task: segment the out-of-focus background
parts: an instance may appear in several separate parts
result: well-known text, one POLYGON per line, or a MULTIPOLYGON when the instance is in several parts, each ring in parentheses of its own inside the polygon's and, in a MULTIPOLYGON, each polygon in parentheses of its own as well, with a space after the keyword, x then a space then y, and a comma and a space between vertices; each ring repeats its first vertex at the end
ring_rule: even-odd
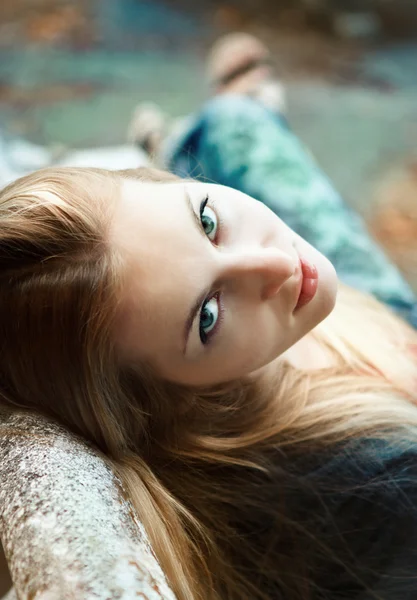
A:
POLYGON ((0 0, 0 186, 22 173, 51 162, 105 163, 109 166, 132 166, 136 156, 126 141, 126 130, 136 103, 153 100, 175 117, 196 110, 210 93, 203 74, 206 52, 215 39, 226 32, 243 30, 256 34, 271 47, 279 75, 288 89, 288 120, 350 204, 364 215, 373 234, 380 240, 417 292, 417 0, 0 0))
POLYGON ((125 145, 127 127, 136 103, 153 100, 175 117, 197 110, 209 93, 204 76, 204 62, 207 49, 218 36, 230 31, 246 30, 258 35, 271 46, 280 75, 288 89, 288 113, 290 123, 347 200, 365 216, 373 233, 379 238, 417 291, 417 0, 0 0, 0 185, 29 166, 35 168, 51 160, 56 162, 96 160, 100 148, 100 161, 113 162, 117 145, 120 162, 134 160, 125 145))

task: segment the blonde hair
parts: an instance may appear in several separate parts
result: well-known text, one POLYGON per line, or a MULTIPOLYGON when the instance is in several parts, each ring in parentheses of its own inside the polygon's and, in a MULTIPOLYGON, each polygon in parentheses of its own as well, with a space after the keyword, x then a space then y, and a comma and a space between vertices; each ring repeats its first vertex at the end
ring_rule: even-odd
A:
MULTIPOLYGON (((0 193, 0 401, 19 410, 33 410, 51 416, 96 445, 110 462, 124 486, 149 535, 154 550, 179 600, 251 600, 268 598, 250 577, 237 567, 233 531, 226 505, 237 507, 242 499, 224 473, 224 468, 241 469, 254 473, 267 472, 269 450, 321 447, 362 436, 399 436, 417 440, 416 364, 410 349, 417 342, 416 333, 377 301, 342 286, 335 312, 313 334, 334 356, 334 367, 313 372, 302 372, 278 360, 274 379, 236 382, 206 390, 196 390, 158 380, 146 365, 130 368, 119 365, 112 341, 112 327, 117 311, 121 287, 121 258, 106 240, 122 178, 161 182, 178 181, 174 176, 150 169, 113 172, 95 169, 59 168, 38 171, 11 184, 0 193)), ((257 567, 263 557, 249 556, 250 548, 243 547, 238 555, 257 567)), ((275 577, 281 576, 277 561, 275 577)), ((300 586, 299 597, 306 597, 300 586)))

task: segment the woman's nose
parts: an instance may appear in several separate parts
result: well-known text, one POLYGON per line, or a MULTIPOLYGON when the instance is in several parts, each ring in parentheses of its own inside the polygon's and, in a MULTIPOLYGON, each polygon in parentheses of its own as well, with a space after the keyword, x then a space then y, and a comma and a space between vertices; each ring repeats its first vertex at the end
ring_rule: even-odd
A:
POLYGON ((230 279, 239 280, 254 276, 257 277, 260 283, 260 294, 262 299, 266 300, 276 295, 282 286, 295 272, 297 268, 297 261, 287 253, 275 248, 260 248, 253 250, 245 250, 224 256, 224 266, 222 275, 224 279, 230 279))

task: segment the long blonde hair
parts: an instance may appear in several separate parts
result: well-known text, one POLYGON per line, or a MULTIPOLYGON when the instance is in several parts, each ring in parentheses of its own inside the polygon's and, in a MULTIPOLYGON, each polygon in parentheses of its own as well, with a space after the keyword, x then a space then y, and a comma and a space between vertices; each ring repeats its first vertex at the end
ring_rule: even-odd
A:
MULTIPOLYGON (((268 597, 237 565, 233 533, 226 505, 238 507, 242 494, 224 474, 224 469, 242 469, 253 474, 268 471, 269 450, 321 447, 364 435, 381 436, 396 434, 417 440, 416 365, 411 350, 417 336, 409 327, 374 300, 342 286, 335 312, 312 334, 333 354, 333 368, 304 373, 279 360, 272 380, 240 381, 206 390, 191 389, 158 380, 144 364, 136 368, 119 366, 112 341, 112 327, 117 311, 121 285, 121 258, 106 240, 122 178, 161 182, 177 180, 173 176, 149 169, 115 172, 94 169, 54 168, 33 173, 9 185, 0 194, 0 401, 19 410, 33 410, 53 417, 97 446, 118 474, 146 529, 154 550, 179 600, 254 600, 268 597)), ((250 556, 251 548, 242 548, 239 556, 256 568, 262 558, 250 556)), ((301 587, 293 597, 308 598, 301 587)))

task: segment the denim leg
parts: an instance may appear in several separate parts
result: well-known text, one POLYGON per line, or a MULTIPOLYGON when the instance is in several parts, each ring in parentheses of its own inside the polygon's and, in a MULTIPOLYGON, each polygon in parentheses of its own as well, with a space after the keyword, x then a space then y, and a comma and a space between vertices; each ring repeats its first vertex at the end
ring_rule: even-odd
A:
POLYGON ((218 97, 208 102, 199 115, 189 122, 186 131, 169 146, 166 157, 169 169, 181 176, 208 180, 235 188, 263 202, 300 235, 330 259, 337 271, 340 279, 351 286, 374 295, 417 326, 417 306, 415 297, 397 269, 370 235, 361 217, 350 208, 337 193, 282 117, 249 98, 231 95, 218 97))

